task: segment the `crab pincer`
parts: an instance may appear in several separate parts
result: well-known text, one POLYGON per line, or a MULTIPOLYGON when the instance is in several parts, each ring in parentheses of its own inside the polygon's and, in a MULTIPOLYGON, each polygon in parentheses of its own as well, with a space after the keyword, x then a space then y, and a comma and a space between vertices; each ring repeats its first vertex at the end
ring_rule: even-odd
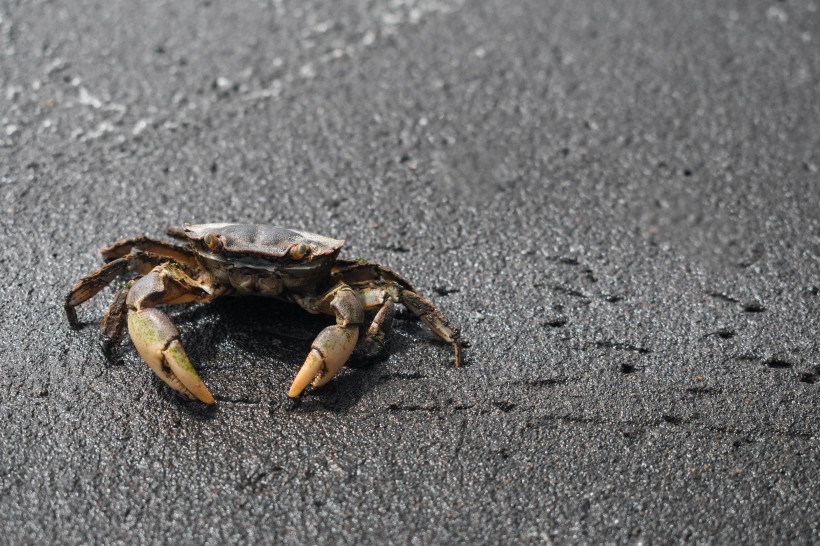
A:
POLYGON ((358 337, 358 326, 344 327, 334 325, 326 328, 318 335, 311 346, 311 350, 289 389, 288 396, 292 398, 300 396, 309 385, 314 388, 322 386, 329 382, 343 367, 355 348, 358 337))
POLYGON ((364 309, 358 297, 352 288, 343 283, 318 298, 299 300, 299 304, 310 311, 336 315, 337 324, 327 327, 317 336, 312 344, 310 352, 288 391, 288 397, 298 397, 310 385, 315 388, 325 385, 342 369, 356 347, 359 334, 359 327, 364 319, 364 309))
POLYGON ((191 399, 195 399, 207 404, 213 404, 215 400, 200 378, 190 361, 179 339, 179 332, 166 314, 156 308, 149 308, 136 311, 128 311, 128 332, 140 356, 157 376, 174 390, 191 399))
POLYGON ((163 303, 175 303, 187 301, 206 300, 211 296, 192 278, 186 274, 183 270, 165 265, 160 265, 134 283, 128 292, 126 299, 128 332, 139 354, 156 375, 172 388, 190 399, 195 399, 208 404, 213 404, 215 400, 196 372, 189 360, 179 339, 179 332, 166 314, 154 306, 163 303))

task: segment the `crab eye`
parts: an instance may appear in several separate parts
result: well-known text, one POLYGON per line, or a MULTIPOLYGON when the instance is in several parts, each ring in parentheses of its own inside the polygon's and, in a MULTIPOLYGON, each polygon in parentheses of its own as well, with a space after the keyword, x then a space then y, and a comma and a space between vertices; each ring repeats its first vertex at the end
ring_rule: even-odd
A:
POLYGON ((296 260, 300 260, 307 254, 309 249, 303 242, 299 244, 295 244, 290 247, 288 252, 291 259, 296 260))
POLYGON ((204 239, 204 243, 210 250, 215 251, 220 251, 223 247, 223 243, 221 239, 218 235, 212 234, 208 234, 204 239))

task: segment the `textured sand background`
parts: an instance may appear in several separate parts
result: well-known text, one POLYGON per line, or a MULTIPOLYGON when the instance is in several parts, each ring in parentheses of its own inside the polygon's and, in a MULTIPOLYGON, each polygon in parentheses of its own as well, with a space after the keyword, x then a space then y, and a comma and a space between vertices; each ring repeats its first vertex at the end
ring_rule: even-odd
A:
POLYGON ((0 7, 0 462, 0 529, 3 543, 344 543, 367 544, 611 542, 815 543, 819 540, 820 264, 820 5, 815 1, 461 1, 169 1, 4 2, 0 7), (350 370, 296 407, 284 393, 325 320, 267 300, 231 300, 171 309, 191 356, 220 402, 213 411, 181 400, 156 381, 126 340, 119 364, 106 362, 97 325, 113 293, 110 289, 79 310, 86 329, 70 331, 61 302, 71 283, 100 264, 97 249, 125 235, 160 234, 169 223, 227 221, 277 223, 347 239, 346 257, 365 256, 400 271, 449 315, 471 343, 466 368, 452 369, 450 351, 415 321, 398 320, 386 361, 350 370))

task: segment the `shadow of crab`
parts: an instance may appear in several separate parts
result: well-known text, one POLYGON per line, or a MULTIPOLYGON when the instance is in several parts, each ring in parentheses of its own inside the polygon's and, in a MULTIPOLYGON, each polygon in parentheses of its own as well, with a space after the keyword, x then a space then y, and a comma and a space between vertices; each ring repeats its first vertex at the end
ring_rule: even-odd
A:
MULTIPOLYGON (((184 346, 202 379, 214 389, 217 400, 230 402, 261 403, 271 399, 284 409, 295 407, 305 410, 346 411, 379 383, 375 368, 391 356, 405 353, 408 343, 401 336, 389 335, 386 348, 378 357, 365 360, 353 356, 341 373, 325 386, 314 390, 295 404, 285 393, 296 372, 304 360, 316 335, 333 320, 325 316, 306 313, 298 307, 266 298, 244 297, 220 299, 203 305, 195 305, 184 308, 166 308, 179 328, 184 346)), ((158 378, 153 384, 169 400, 174 400, 198 415, 208 413, 197 409, 201 404, 180 400, 158 378)), ((417 323, 400 320, 395 324, 399 328, 414 330, 413 337, 424 337, 417 323)))

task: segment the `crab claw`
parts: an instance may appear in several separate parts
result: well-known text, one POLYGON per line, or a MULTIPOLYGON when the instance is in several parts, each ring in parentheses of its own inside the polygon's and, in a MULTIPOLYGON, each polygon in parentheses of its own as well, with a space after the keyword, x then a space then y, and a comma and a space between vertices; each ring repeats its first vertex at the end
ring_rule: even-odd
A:
POLYGON ((317 336, 313 343, 309 354, 294 380, 288 393, 289 397, 294 398, 299 396, 308 386, 319 387, 330 381, 341 369, 347 361, 356 346, 359 334, 358 325, 339 326, 333 325, 326 328, 317 336))
POLYGON ((179 332, 165 313, 154 308, 147 308, 137 311, 130 311, 128 315, 128 328, 129 334, 138 352, 155 374, 173 389, 192 400, 197 399, 206 404, 212 404, 216 401, 196 372, 189 360, 179 340, 179 332))

